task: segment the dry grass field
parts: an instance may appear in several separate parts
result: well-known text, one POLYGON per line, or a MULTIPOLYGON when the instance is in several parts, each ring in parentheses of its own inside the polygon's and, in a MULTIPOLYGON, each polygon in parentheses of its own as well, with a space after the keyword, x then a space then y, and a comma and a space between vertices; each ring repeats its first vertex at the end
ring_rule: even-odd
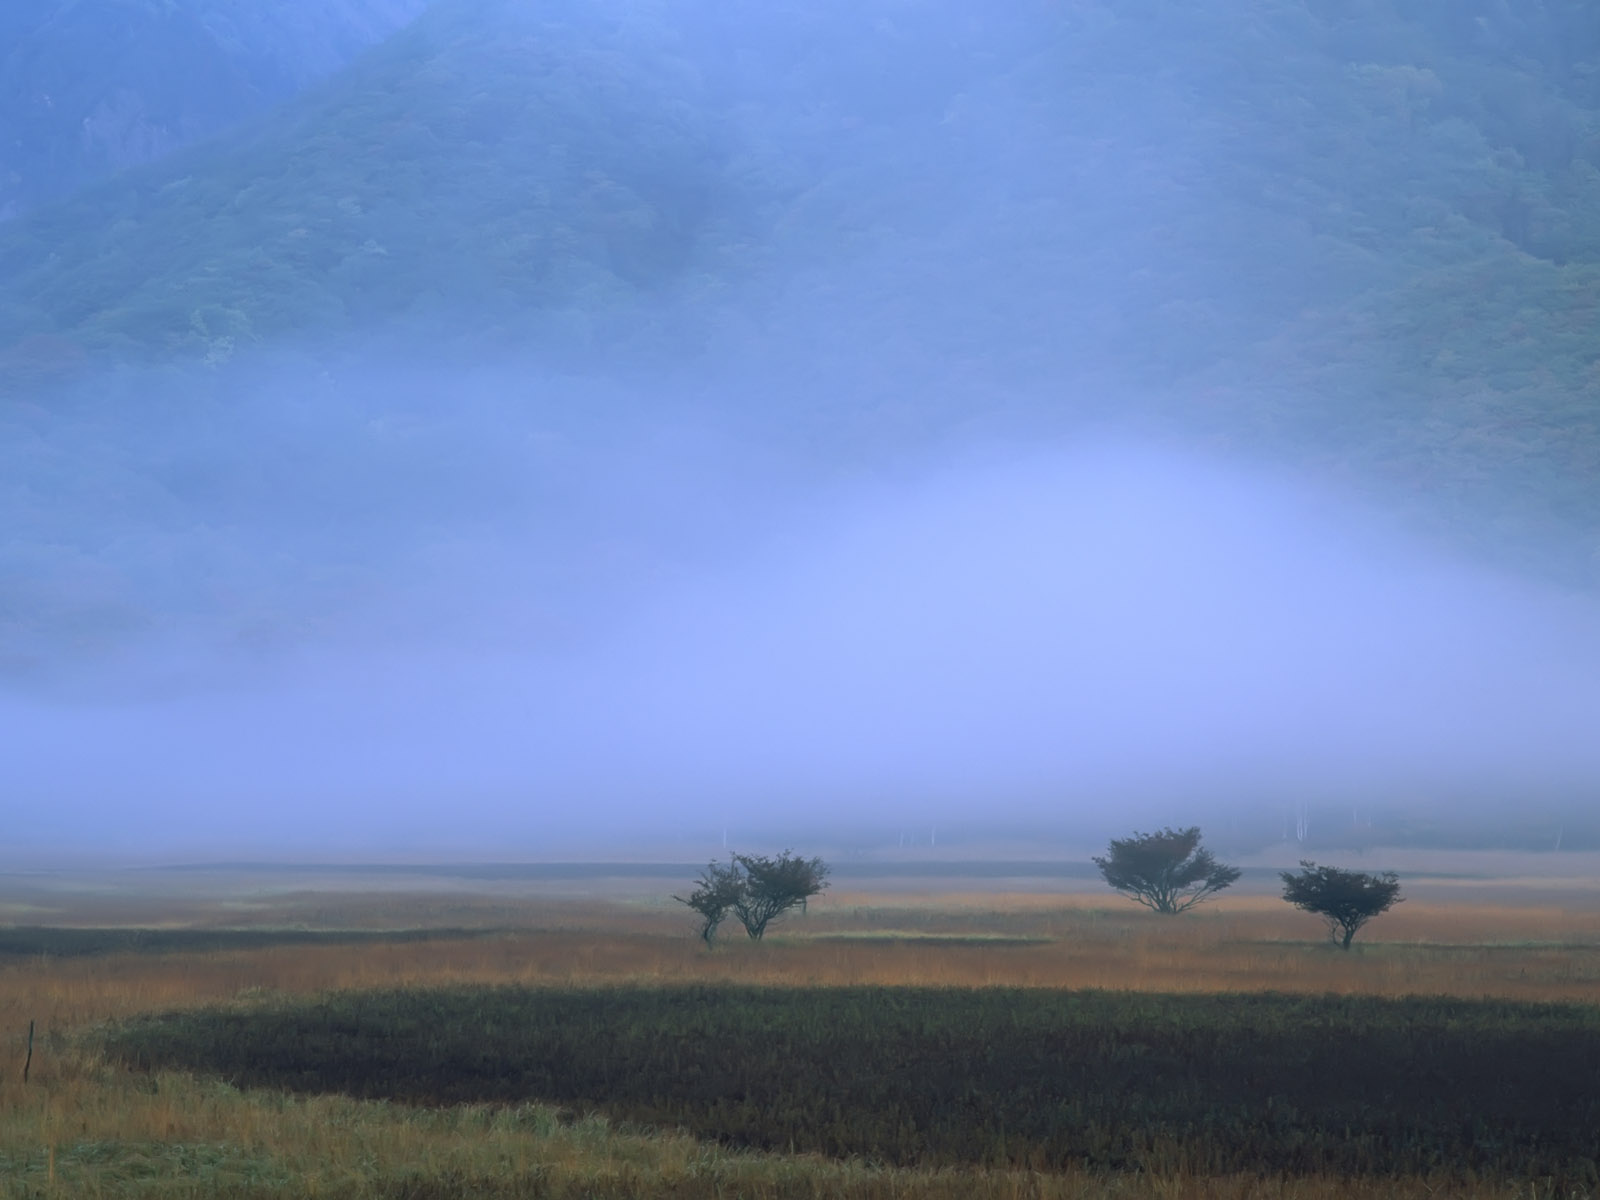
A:
POLYGON ((218 1081, 176 1074, 134 1075, 101 1059, 94 1031, 105 1022, 149 1012, 347 989, 473 983, 570 984, 736 982, 776 986, 862 984, 1425 995, 1591 1003, 1600 1000, 1600 913, 1586 882, 1516 891, 1494 881, 1432 888, 1371 924, 1349 955, 1327 945, 1318 922, 1265 895, 1230 897, 1178 919, 1156 917, 1105 894, 1008 894, 991 891, 833 893, 756 945, 732 938, 712 953, 698 945, 684 911, 658 892, 612 902, 488 892, 249 889, 234 895, 26 886, 0 893, 0 921, 68 927, 132 926, 172 929, 442 929, 456 932, 431 940, 0 958, 0 1196, 434 1197, 463 1196, 996 1196, 1303 1197, 1550 1196, 1536 1181, 1487 1183, 1441 1193, 1438 1181, 1077 1174, 895 1170, 864 1163, 731 1151, 672 1132, 616 1129, 601 1118, 540 1107, 413 1110, 386 1103, 237 1091, 218 1081), (29 1021, 37 1031, 29 1082, 21 1081, 29 1021))

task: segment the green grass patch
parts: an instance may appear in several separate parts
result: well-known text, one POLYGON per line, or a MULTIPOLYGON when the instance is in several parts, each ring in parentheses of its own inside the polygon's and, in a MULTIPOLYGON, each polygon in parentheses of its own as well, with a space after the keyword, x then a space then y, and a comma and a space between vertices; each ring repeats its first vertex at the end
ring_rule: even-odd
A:
MULTIPOLYGON (((222 1191, 253 1188, 280 1189, 293 1183, 292 1173, 269 1156, 226 1144, 148 1143, 93 1141, 66 1144, 56 1148, 52 1159, 57 1186, 69 1189, 92 1180, 96 1186, 135 1187, 178 1179, 222 1191)), ((50 1172, 48 1151, 43 1147, 24 1155, 0 1155, 0 1177, 15 1183, 36 1185, 44 1195, 50 1172)))
POLYGON ((542 1100, 644 1126, 678 1127, 731 1145, 812 1151, 903 1166, 981 1165, 1169 1172, 1542 1178, 1562 1187, 1595 1187, 1600 1103, 1600 1008, 1426 998, 1310 997, 1272 994, 1184 995, 1008 989, 722 987, 582 989, 463 988, 338 994, 314 1001, 169 1014, 127 1024, 110 1035, 110 1053, 136 1068, 174 1067, 219 1073, 235 1084, 398 1100, 421 1105, 542 1100))

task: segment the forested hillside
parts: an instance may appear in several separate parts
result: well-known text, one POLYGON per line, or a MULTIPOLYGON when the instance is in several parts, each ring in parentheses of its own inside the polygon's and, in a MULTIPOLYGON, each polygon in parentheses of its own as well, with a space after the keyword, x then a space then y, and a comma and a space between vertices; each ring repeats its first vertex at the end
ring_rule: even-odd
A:
POLYGON ((547 19, 554 7, 505 2, 445 4, 343 76, 236 139, 204 147, 90 193, 0 233, 13 307, 0 320, 13 339, 40 332, 62 335, 91 355, 140 360, 175 354, 212 358, 288 336, 340 337, 400 320, 446 341, 493 319, 536 323, 555 313, 602 324, 627 308, 634 288, 650 286, 686 265, 698 225, 726 166, 710 135, 710 107, 681 53, 589 15, 590 4, 568 4, 562 21, 547 19))
POLYGON ((1600 11, 1581 0, 1232 0, 973 5, 955 0, 627 3, 610 0, 442 0, 385 45, 239 136, 208 143, 0 228, 0 368, 14 390, 110 361, 221 362, 244 351, 376 337, 458 354, 513 347, 569 365, 694 359, 769 362, 792 378, 872 377, 847 416, 868 439, 970 418, 997 394, 1030 425, 1136 411, 1231 445, 1260 446, 1412 500, 1419 519, 1592 580, 1600 536, 1600 11), (895 395, 896 377, 963 381, 951 394, 895 395))
POLYGON ((307 84, 340 69, 364 48, 384 38, 417 14, 427 0, 326 0, 314 6, 232 3, 227 0, 6 0, 0 13, 0 220, 122 169, 151 160, 279 103, 307 84))

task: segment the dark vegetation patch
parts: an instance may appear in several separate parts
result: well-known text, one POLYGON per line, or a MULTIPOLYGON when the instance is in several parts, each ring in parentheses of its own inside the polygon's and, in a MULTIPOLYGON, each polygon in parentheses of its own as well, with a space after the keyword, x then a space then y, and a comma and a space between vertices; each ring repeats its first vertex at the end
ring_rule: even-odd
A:
POLYGON ((172 1067, 219 1073, 238 1084, 428 1104, 544 1100, 648 1126, 674 1126, 739 1146, 814 1151, 908 1165, 974 1164, 1168 1171, 1545 1178, 1554 1186, 1594 1187, 1600 1108, 1600 1008, 1427 998, 1301 997, 1274 994, 1189 996, 1006 989, 685 987, 546 990, 487 988, 347 993, 291 1005, 178 1013, 131 1022, 110 1036, 111 1053, 139 1070, 172 1067))
POLYGON ((298 946, 412 942, 484 937, 505 931, 477 929, 425 929, 392 931, 269 929, 66 928, 42 926, 0 927, 0 957, 81 957, 121 953, 204 953, 217 951, 261 949, 276 946, 298 946))

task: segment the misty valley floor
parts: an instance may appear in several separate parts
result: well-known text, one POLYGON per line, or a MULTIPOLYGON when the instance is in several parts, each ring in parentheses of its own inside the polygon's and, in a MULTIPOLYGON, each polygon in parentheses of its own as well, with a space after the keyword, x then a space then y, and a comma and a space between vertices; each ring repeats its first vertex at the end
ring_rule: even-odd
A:
POLYGON ((1101 894, 945 890, 833 894, 764 942, 699 948, 680 910, 658 892, 612 901, 470 885, 409 892, 246 887, 124 894, 0 883, 0 915, 26 919, 0 935, 0 1196, 787 1196, 1568 1197, 1600 1194, 1594 1131, 1600 1124, 1600 915, 1586 889, 1534 896, 1507 878, 1448 884, 1373 924, 1349 956, 1327 947, 1315 922, 1264 896, 1237 895, 1181 920, 1158 919, 1101 894), (19 1078, 29 1020, 38 1026, 28 1084, 19 1078))

